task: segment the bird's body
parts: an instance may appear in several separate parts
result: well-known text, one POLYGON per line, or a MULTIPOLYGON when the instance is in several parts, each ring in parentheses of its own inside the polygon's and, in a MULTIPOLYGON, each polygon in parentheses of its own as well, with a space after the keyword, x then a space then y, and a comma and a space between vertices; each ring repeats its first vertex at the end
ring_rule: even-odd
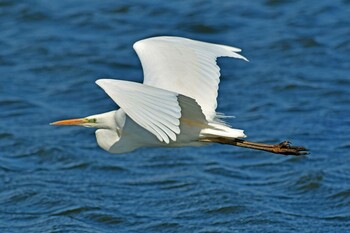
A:
MULTIPOLYGON (((155 37, 135 42, 134 48, 140 58, 144 73, 144 84, 126 81, 109 79, 100 79, 95 82, 119 105, 120 109, 113 111, 84 118, 54 122, 53 125, 78 125, 97 128, 96 133, 97 142, 101 148, 111 153, 126 153, 142 147, 167 147, 202 146, 212 142, 216 142, 236 145, 237 140, 241 142, 240 138, 246 137, 243 130, 232 128, 221 120, 221 116, 216 113, 220 69, 215 62, 218 57, 229 57, 248 60, 239 53, 240 49, 228 46, 208 43, 177 37, 155 37)), ((257 149, 271 151, 262 147, 257 149)))
MULTIPOLYGON (((141 147, 173 147, 196 146, 202 146, 208 144, 200 139, 222 134, 227 134, 231 135, 231 138, 241 137, 245 137, 245 136, 242 130, 231 129, 230 127, 217 123, 212 122, 210 125, 205 119, 198 104, 193 99, 179 95, 178 100, 181 108, 180 127, 180 133, 176 136, 176 140, 169 140, 169 142, 160 141, 158 138, 149 131, 142 127, 126 114, 124 110, 121 108, 115 111, 105 113, 109 115, 112 123, 110 128, 100 129, 96 130, 96 134, 97 142, 101 148, 111 153, 124 153, 132 151, 141 147), (118 123, 113 126, 113 122, 118 123)), ((103 114, 96 116, 97 118, 107 116, 103 114)))

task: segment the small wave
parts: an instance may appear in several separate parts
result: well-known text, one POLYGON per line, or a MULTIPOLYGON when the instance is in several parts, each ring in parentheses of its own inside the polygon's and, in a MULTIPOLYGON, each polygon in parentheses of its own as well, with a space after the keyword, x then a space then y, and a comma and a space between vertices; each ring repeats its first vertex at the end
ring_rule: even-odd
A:
POLYGON ((50 215, 55 216, 66 216, 77 215, 86 212, 99 209, 100 208, 92 207, 84 206, 86 207, 80 206, 72 207, 71 205, 70 207, 62 208, 64 209, 57 210, 52 214, 50 215))
POLYGON ((324 177, 325 175, 323 171, 310 171, 306 174, 299 177, 295 184, 295 188, 299 191, 303 193, 310 192, 320 188, 323 182, 324 177))
POLYGON ((94 212, 87 215, 87 217, 88 219, 93 220, 96 222, 101 223, 112 225, 116 225, 119 224, 124 223, 124 219, 120 217, 115 216, 111 214, 98 212, 94 212))
POLYGON ((1 140, 4 139, 12 138, 14 135, 10 133, 0 133, 0 138, 1 140))
POLYGON ((117 172, 124 171, 128 171, 129 169, 116 165, 101 165, 99 166, 93 166, 93 170, 94 169, 105 171, 110 171, 117 172))
POLYGON ((237 205, 239 206, 230 205, 228 206, 224 206, 212 209, 211 209, 204 211, 208 214, 228 214, 238 212, 244 211, 246 208, 245 206, 237 205))

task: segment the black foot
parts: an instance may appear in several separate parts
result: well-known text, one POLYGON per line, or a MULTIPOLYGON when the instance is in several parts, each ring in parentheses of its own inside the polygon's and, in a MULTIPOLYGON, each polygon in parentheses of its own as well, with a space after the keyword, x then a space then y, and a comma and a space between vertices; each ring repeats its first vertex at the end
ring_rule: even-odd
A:
POLYGON ((291 146, 291 143, 288 141, 284 141, 274 146, 273 149, 274 153, 282 154, 287 155, 295 155, 297 156, 304 155, 308 154, 308 149, 304 147, 298 146, 291 146))

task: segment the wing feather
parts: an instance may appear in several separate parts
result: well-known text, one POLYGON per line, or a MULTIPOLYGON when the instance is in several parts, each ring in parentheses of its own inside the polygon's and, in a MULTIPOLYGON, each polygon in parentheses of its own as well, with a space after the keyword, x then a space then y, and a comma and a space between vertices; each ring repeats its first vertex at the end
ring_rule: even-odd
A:
POLYGON ((171 138, 174 142, 176 139, 176 134, 180 133, 179 124, 180 126, 181 108, 178 101, 178 95, 177 93, 137 83, 125 81, 108 79, 101 79, 96 81, 96 82, 125 112, 132 120, 156 136, 160 141, 164 141, 165 143, 169 143, 171 138))
POLYGON ((238 48, 222 45, 208 43, 177 37, 156 37, 138 41, 134 44, 134 48, 140 59, 143 68, 144 76, 144 84, 160 88, 181 94, 195 99, 201 107, 206 119, 210 121, 215 117, 217 104, 216 100, 217 96, 220 73, 220 69, 216 62, 216 58, 224 56, 248 60, 244 57, 236 52, 242 51, 238 48))

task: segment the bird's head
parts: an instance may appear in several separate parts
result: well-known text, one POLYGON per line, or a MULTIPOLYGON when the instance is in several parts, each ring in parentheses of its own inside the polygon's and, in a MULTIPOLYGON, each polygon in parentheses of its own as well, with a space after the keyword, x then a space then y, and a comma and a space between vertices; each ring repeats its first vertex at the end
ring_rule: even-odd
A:
POLYGON ((63 120, 58 121, 51 123, 50 124, 50 125, 61 126, 65 126, 69 125, 82 126, 91 128, 106 129, 114 129, 118 128, 116 124, 115 113, 117 111, 112 111, 110 112, 104 113, 85 117, 83 118, 79 118, 63 120))

